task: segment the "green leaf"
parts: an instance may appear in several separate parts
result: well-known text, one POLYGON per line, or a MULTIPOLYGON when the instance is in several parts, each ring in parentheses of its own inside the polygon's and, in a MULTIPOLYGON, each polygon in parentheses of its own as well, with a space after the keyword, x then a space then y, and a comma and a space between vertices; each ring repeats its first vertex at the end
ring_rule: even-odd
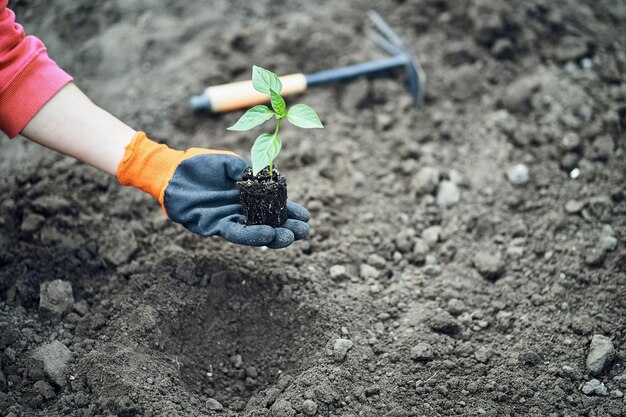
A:
POLYGON ((258 91, 262 93, 270 95, 270 90, 273 90, 279 94, 282 90, 282 84, 278 76, 272 72, 265 69, 257 66, 253 66, 252 75, 252 83, 254 88, 258 91))
POLYGON ((251 155, 253 175, 257 174, 272 163, 279 153, 281 149, 281 142, 278 137, 270 134, 264 133, 257 138, 251 150, 251 155))
POLYGON ((272 107, 276 113, 280 116, 284 116, 284 115, 286 111, 286 105, 285 101, 277 92, 272 89, 270 89, 270 98, 272 107))
POLYGON ((228 130, 235 131, 244 131, 249 130, 255 127, 260 125, 271 118, 274 114, 274 112, 264 105, 257 105, 248 110, 234 125, 228 128, 228 130))
POLYGON ((322 128, 324 127, 315 111, 307 105, 301 104, 296 104, 290 108, 287 114, 288 120, 294 125, 303 128, 322 128))

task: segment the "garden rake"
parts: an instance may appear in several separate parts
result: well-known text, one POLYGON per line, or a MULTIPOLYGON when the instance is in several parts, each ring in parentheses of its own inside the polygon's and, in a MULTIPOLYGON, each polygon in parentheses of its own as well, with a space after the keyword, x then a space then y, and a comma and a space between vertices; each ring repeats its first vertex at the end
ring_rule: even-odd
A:
MULTIPOLYGON (((308 74, 298 73, 279 77, 283 86, 281 94, 285 96, 293 95, 305 92, 309 87, 327 84, 333 82, 350 80, 358 77, 379 74, 398 68, 405 68, 408 89, 416 106, 420 106, 423 100, 425 76, 421 67, 414 56, 390 27, 375 11, 369 11, 368 16, 379 32, 372 31, 369 36, 381 47, 389 53, 390 57, 308 74)), ((269 96, 256 91, 253 87, 252 82, 249 80, 208 87, 201 95, 191 96, 190 103, 193 110, 202 110, 214 113, 221 113, 249 107, 267 102, 269 96)))

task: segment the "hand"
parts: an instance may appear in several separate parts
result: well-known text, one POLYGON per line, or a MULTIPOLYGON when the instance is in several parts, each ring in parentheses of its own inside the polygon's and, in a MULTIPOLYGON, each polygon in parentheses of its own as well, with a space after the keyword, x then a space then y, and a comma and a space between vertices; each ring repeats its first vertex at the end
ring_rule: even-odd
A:
POLYGON ((118 168, 118 178, 122 184, 135 186, 154 196, 161 204, 164 211, 172 221, 179 223, 192 232, 205 236, 217 235, 233 243, 251 246, 266 246, 276 249, 288 246, 295 241, 307 237, 309 232, 309 213, 304 207, 292 202, 287 203, 288 219, 282 227, 275 228, 264 225, 247 225, 243 207, 240 203, 236 183, 244 169, 249 166, 246 160, 231 152, 194 148, 184 151, 177 151, 156 143, 147 138, 143 132, 138 132, 126 149, 126 153, 118 168))

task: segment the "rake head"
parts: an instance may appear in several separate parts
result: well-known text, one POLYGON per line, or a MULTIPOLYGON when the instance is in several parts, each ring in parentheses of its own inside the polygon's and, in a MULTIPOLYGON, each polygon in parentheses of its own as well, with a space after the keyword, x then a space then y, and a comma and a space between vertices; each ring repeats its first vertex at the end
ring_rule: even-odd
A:
POLYGON ((423 101, 425 75, 422 68, 414 56, 391 28, 382 18, 379 14, 370 9, 368 16, 378 30, 378 32, 372 30, 369 34, 370 38, 382 48, 392 55, 404 58, 407 80, 407 86, 410 93, 416 106, 422 105, 423 101))

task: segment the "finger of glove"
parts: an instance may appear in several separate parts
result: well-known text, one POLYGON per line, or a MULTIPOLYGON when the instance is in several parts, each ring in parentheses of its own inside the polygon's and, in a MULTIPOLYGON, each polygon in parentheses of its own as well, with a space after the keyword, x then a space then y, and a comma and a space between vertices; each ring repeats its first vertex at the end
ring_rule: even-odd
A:
POLYGON ((249 162, 245 159, 241 157, 237 156, 232 156, 234 157, 229 158, 228 163, 226 168, 228 177, 233 180, 237 181, 241 180, 242 173, 246 168, 250 166, 249 162))
POLYGON ((310 230, 310 226, 306 222, 298 220, 292 219, 287 219, 282 227, 289 229, 293 233, 295 240, 300 240, 306 238, 309 234, 310 230))
POLYGON ((264 225, 244 225, 238 221, 246 218, 243 216, 233 216, 223 222, 220 235, 226 240, 232 243, 249 246, 266 246, 275 240, 276 234, 275 229, 270 226, 264 225))
POLYGON ((304 222, 308 222, 310 218, 310 214, 308 210, 304 207, 298 204, 288 200, 287 205, 287 214, 288 218, 298 220, 304 222))
POLYGON ((275 232, 275 238, 267 246, 268 248, 273 249, 279 249, 284 248, 290 245, 294 242, 295 238, 294 233, 289 229, 282 227, 274 228, 275 232))

